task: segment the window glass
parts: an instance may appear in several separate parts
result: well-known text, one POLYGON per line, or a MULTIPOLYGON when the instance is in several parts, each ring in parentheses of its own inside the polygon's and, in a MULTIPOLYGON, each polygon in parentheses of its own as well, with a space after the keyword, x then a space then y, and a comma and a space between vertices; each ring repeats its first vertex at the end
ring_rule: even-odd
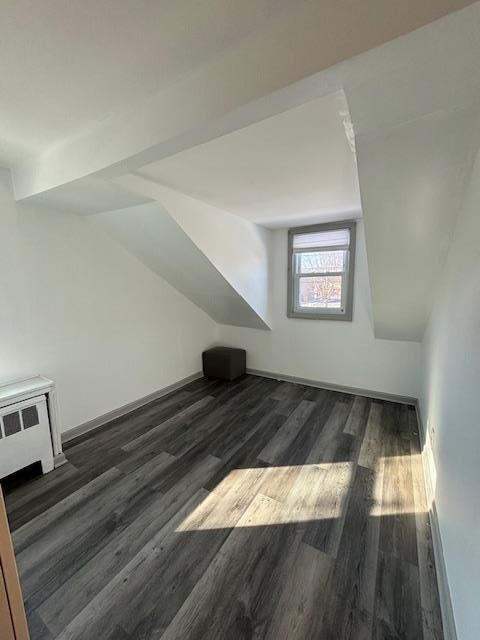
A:
POLYGON ((298 306, 302 308, 340 308, 342 297, 342 276, 318 276, 314 277, 301 277, 299 281, 298 306))
POLYGON ((296 254, 298 263, 297 269, 299 273, 305 274, 310 273, 320 273, 331 272, 336 273, 345 271, 346 257, 346 251, 319 251, 317 252, 311 251, 298 254, 296 254))
POLYGON ((330 319, 351 320, 353 303, 353 279, 355 248, 355 238, 356 224, 354 220, 340 223, 329 223, 289 230, 289 275, 288 308, 287 312, 290 317, 321 319, 330 319))

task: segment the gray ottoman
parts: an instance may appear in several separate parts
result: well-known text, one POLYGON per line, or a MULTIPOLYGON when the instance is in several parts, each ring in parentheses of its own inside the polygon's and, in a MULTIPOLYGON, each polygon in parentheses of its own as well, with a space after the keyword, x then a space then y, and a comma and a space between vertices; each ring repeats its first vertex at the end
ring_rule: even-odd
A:
POLYGON ((242 349, 225 347, 214 347, 203 352, 202 356, 203 366, 203 371, 205 376, 214 378, 218 378, 231 381, 246 373, 246 351, 242 349))

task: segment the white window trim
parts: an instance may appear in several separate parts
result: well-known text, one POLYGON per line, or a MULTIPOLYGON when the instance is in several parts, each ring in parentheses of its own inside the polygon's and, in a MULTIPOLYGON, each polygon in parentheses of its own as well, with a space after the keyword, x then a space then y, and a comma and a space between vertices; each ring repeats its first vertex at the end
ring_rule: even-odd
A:
POLYGON ((287 307, 287 317, 292 318, 351 321, 353 316, 353 301, 356 237, 356 220, 344 221, 307 226, 289 229, 288 234, 288 284, 287 307), (342 284, 342 310, 337 308, 313 310, 300 310, 297 305, 297 294, 300 275, 296 273, 294 266, 295 254, 299 252, 293 249, 293 242, 294 236, 303 233, 328 231, 347 228, 350 232, 350 243, 348 247, 343 245, 321 248, 312 248, 301 252, 325 250, 348 250, 347 257, 348 262, 344 271, 340 272, 325 272, 304 274, 309 276, 340 275, 344 280, 342 284))

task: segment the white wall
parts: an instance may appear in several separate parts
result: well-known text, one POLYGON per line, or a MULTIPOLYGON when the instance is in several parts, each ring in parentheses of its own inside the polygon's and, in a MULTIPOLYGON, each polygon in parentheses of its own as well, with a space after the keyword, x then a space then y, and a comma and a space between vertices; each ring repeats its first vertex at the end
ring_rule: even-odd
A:
POLYGON ((201 369, 201 351, 215 340, 215 323, 202 311, 85 219, 71 214, 53 212, 15 203, 11 195, 9 173, 0 169, 0 380, 41 373, 55 380, 58 386, 63 429, 70 428, 160 389, 201 369))
POLYGON ((402 342, 374 339, 363 223, 358 223, 353 322, 290 319, 286 317, 287 299, 287 230, 276 230, 273 235, 272 273, 271 279, 273 304, 272 332, 221 326, 219 338, 222 343, 245 347, 248 352, 248 367, 342 385, 402 395, 417 397, 419 392, 420 344, 413 342, 402 342))
POLYGON ((441 285, 424 340, 424 375, 421 402, 423 422, 432 447, 436 474, 435 499, 438 515, 446 567, 459 640, 477 640, 480 636, 480 616, 478 608, 480 599, 480 417, 478 397, 480 390, 480 153, 476 162, 458 221, 441 285))

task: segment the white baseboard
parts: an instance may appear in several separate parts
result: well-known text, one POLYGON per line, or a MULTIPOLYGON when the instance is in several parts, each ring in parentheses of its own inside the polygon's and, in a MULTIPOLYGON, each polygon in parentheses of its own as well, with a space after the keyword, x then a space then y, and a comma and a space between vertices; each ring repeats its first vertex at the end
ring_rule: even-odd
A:
MULTIPOLYGON (((60 435, 63 444, 90 431, 100 427, 107 423, 170 393, 203 376, 203 372, 197 372, 191 375, 149 395, 122 406, 66 431, 60 435)), ((247 373, 254 375, 265 377, 336 391, 407 404, 417 405, 417 399, 412 397, 398 395, 358 388, 344 386, 273 372, 247 368, 247 373)), ((64 458, 58 460, 56 467, 64 463, 64 458)))
POLYGON ((436 467, 430 440, 424 429, 420 407, 418 400, 416 406, 417 420, 419 427, 420 437, 423 444, 422 455, 422 461, 428 504, 431 505, 429 514, 438 585, 444 635, 445 640, 457 640, 456 628, 453 609, 444 556, 439 523, 435 499, 436 467))
POLYGON ((247 373, 254 375, 290 382, 323 389, 367 397, 375 399, 391 401, 403 404, 413 405, 417 405, 417 399, 413 397, 393 394, 384 392, 370 390, 362 388, 351 387, 304 378, 275 372, 247 368, 247 373))
POLYGON ((72 428, 62 433, 62 443, 65 443, 88 432, 98 428, 113 420, 123 416, 149 403, 177 390, 195 380, 203 377, 203 372, 197 372, 155 392, 104 414, 82 424, 72 428))

